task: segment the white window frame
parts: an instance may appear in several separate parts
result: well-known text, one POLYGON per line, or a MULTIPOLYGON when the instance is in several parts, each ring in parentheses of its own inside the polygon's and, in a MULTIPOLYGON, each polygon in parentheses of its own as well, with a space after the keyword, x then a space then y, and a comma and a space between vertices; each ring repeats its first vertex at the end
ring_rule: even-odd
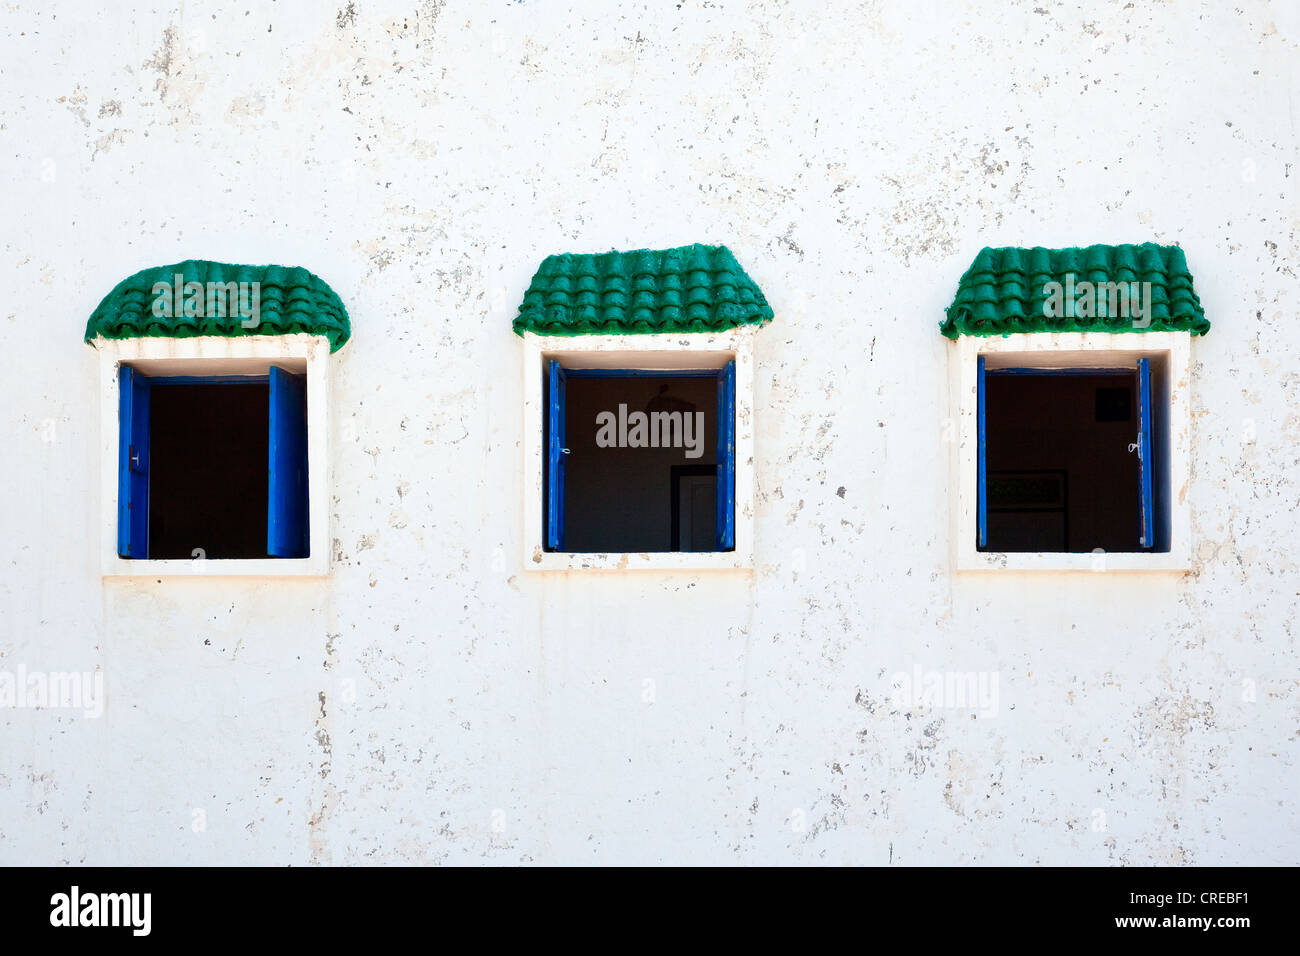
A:
MULTIPOLYGON (((950 410, 957 424, 951 459, 958 495, 952 530, 957 571, 1183 572, 1190 569, 1192 550, 1189 490, 1190 434, 1190 332, 1106 333, 1086 332, 1082 333, 1020 333, 1002 337, 960 336, 955 345, 955 357, 950 366, 950 410), (1170 486, 1165 496, 1169 509, 1170 545, 1169 552, 1081 553, 1032 552, 1020 553, 982 552, 977 549, 978 359, 983 355, 987 369, 1014 367, 1045 367, 1135 366, 1138 358, 1147 357, 1162 363, 1168 390, 1168 465, 1170 486)), ((1160 388, 1154 388, 1153 401, 1159 400, 1160 388)))
POLYGON ((753 325, 722 332, 637 335, 593 335, 545 337, 526 331, 523 337, 524 453, 525 496, 523 568, 533 571, 672 571, 747 570, 753 567, 754 504, 753 325), (735 392, 735 549, 727 552, 549 552, 545 550, 543 509, 545 478, 545 363, 553 358, 572 368, 700 369, 721 368, 733 357, 736 363, 735 392))
POLYGON ((99 337, 93 343, 98 352, 101 416, 100 481, 101 572, 104 577, 128 577, 327 576, 331 539, 329 534, 328 415, 327 387, 330 344, 326 338, 305 333, 278 336, 263 335, 236 337, 207 336, 187 338, 145 337, 118 340, 99 337), (189 375, 266 374, 273 363, 307 377, 308 510, 310 555, 305 558, 205 559, 125 559, 118 556, 119 432, 119 368, 126 363, 151 375, 189 375))

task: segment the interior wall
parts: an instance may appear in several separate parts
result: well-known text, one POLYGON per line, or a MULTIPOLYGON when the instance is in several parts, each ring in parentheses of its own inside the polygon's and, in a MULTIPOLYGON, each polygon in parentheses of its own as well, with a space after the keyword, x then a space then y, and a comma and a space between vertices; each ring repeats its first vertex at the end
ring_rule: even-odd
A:
MULTIPOLYGON (((1139 477, 1136 453, 1127 449, 1137 439, 1136 392, 1132 376, 1031 375, 1025 376, 989 374, 986 379, 987 471, 1065 471, 1066 475, 1066 551, 1089 552, 1097 548, 1110 552, 1139 551, 1139 477), (1099 388, 1128 387, 1132 394, 1128 421, 1096 421, 1096 393, 1099 388)), ((1000 550, 996 530, 999 516, 990 512, 990 550, 1000 550)))
POLYGON ((565 550, 583 552, 620 551, 637 552, 669 551, 671 547, 672 517, 671 468, 677 465, 715 465, 717 448, 717 381, 711 378, 569 378, 566 389, 566 443, 571 451, 567 461, 565 550), (619 404, 626 404, 628 413, 650 409, 685 411, 684 402, 705 415, 699 458, 687 458, 684 448, 601 448, 597 442, 597 416, 604 411, 618 416, 619 404))
POLYGON ((267 533, 269 418, 269 387, 264 385, 215 385, 155 386, 151 393, 149 531, 149 555, 151 559, 192 558, 197 548, 206 559, 266 557, 267 533))

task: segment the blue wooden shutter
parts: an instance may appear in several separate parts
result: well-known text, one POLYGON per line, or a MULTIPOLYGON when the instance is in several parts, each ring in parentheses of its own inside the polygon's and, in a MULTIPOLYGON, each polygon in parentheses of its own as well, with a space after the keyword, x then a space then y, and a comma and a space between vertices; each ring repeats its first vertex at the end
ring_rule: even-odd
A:
POLYGON ((986 455, 986 401, 985 390, 986 378, 985 357, 979 356, 977 368, 977 539, 979 548, 987 547, 987 506, 986 455))
POLYGON ((546 500, 547 504, 546 525, 546 546, 548 551, 562 551, 564 546, 565 460, 568 450, 565 444, 566 392, 567 379, 565 371, 557 360, 549 360, 546 425, 548 440, 547 445, 546 500))
POLYGON ((1138 425, 1137 448, 1139 457, 1140 507, 1140 546, 1145 550, 1152 550, 1155 544, 1152 484, 1152 474, 1153 470, 1151 433, 1152 429, 1151 387, 1149 359, 1142 358, 1137 361, 1138 391, 1138 425))
POLYGON ((735 546, 735 361, 731 360, 718 372, 717 389, 717 443, 716 460, 717 464, 716 493, 716 539, 718 551, 734 550, 735 546))
POLYGON ((127 366, 120 366, 119 371, 119 478, 118 501, 118 555, 124 558, 144 559, 148 557, 150 426, 150 403, 151 391, 148 377, 127 366))
POLYGON ((294 375, 279 367, 271 366, 269 381, 269 453, 267 550, 270 557, 303 558, 309 555, 307 469, 307 420, 305 376, 294 375))

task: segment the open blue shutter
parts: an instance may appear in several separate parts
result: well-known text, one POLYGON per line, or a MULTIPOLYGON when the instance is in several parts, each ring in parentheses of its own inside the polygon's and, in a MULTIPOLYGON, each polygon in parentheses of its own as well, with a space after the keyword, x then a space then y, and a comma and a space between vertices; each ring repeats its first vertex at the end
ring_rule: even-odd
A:
POLYGON ((716 489, 716 531, 717 551, 735 550, 735 361, 731 360, 718 372, 717 414, 716 489))
POLYGON ((127 366, 120 366, 119 371, 119 478, 118 501, 118 554, 124 558, 144 559, 148 557, 150 424, 150 385, 148 377, 127 366))
POLYGON ((1140 546, 1145 550, 1154 549, 1154 516, 1152 486, 1152 445, 1151 438, 1152 426, 1151 389, 1149 358, 1140 358, 1137 363, 1138 387, 1138 425, 1137 448, 1139 455, 1140 509, 1140 546))
POLYGON ((548 461, 546 478, 547 504, 547 549, 551 551, 563 551, 564 538, 565 457, 569 453, 565 443, 566 391, 567 380, 565 372, 558 361, 550 360, 549 365, 547 404, 548 461))
POLYGON ((302 558, 309 556, 307 473, 307 420, 305 376, 295 375, 272 365, 269 380, 269 450, 267 551, 271 557, 302 558))
POLYGON ((986 403, 985 388, 986 378, 985 357, 979 356, 977 362, 977 529, 978 548, 987 547, 987 516, 986 443, 986 403))

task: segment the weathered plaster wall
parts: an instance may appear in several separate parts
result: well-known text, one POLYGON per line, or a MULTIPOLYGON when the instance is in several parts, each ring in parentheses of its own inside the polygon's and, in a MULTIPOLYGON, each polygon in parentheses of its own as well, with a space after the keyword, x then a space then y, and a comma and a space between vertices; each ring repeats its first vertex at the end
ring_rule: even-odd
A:
POLYGON ((103 669, 109 703, 98 721, 64 710, 0 710, 0 863, 430 862, 1297 863, 1297 565, 1300 417, 1297 170, 1300 8, 1291 2, 682 4, 377 2, 322 5, 244 1, 122 11, 94 3, 7 3, 0 23, 3 332, 9 371, 0 387, 6 453, 0 669, 103 669), (960 274, 981 245, 1148 241, 1183 245, 1214 331, 1193 344, 1193 512, 1196 566, 1192 575, 955 575, 948 519, 956 488, 944 442, 950 345, 935 329, 960 274), (508 325, 534 267, 547 253, 690 243, 726 242, 767 293, 778 319, 757 337, 757 566, 754 573, 542 575, 522 571, 520 344, 508 325), (188 257, 307 265, 331 283, 351 309, 356 337, 332 362, 333 566, 329 580, 101 580, 95 362, 80 333, 98 298, 133 270, 188 257), (890 677, 914 669, 997 673, 998 713, 894 707, 890 677))

